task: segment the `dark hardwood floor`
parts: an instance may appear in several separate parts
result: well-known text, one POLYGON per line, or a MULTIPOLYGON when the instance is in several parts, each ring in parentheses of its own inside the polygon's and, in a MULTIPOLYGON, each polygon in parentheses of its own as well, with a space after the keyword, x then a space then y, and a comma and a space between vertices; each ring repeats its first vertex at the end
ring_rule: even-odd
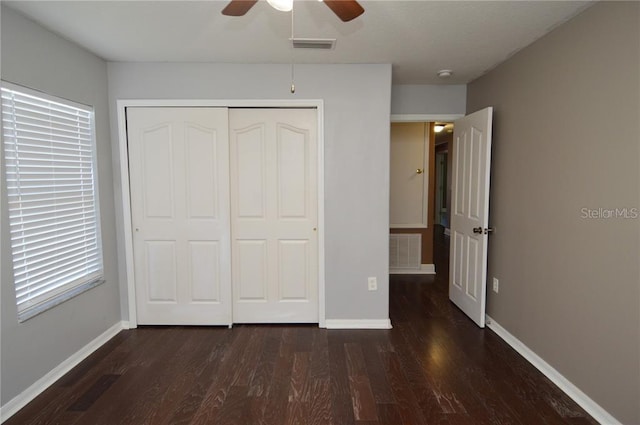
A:
POLYGON ((232 329, 195 327, 144 327, 120 333, 9 420, 6 425, 29 424, 234 424, 241 425, 274 424, 390 425, 453 424, 596 424, 594 420, 490 330, 481 330, 447 300, 447 241, 439 230, 435 240, 437 276, 404 276, 392 278, 390 292, 391 330, 326 330, 311 326, 236 326, 232 329))

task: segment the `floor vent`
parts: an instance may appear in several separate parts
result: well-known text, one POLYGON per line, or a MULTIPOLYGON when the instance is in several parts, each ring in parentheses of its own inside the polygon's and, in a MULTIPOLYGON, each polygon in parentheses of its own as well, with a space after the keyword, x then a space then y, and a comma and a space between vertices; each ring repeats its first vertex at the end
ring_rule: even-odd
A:
POLYGON ((389 262, 390 270, 420 270, 421 266, 421 234, 390 234, 389 247, 389 262))

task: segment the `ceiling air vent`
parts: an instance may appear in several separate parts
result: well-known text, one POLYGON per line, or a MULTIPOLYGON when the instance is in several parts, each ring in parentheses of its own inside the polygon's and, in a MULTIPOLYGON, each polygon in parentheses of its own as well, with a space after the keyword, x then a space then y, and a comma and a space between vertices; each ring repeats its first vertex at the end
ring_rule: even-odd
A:
POLYGON ((300 49, 333 49, 335 45, 336 39, 327 39, 305 38, 290 38, 293 48, 300 49))

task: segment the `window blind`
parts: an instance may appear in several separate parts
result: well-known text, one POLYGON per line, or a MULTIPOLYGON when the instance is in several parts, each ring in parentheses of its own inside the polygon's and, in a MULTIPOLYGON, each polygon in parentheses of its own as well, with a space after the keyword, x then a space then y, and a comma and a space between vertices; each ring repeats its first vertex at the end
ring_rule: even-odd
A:
POLYGON ((3 83, 1 92, 3 137, 13 270, 18 318, 24 320, 99 283, 103 277, 103 268, 96 184, 93 110, 86 106, 21 89, 15 89, 3 83))

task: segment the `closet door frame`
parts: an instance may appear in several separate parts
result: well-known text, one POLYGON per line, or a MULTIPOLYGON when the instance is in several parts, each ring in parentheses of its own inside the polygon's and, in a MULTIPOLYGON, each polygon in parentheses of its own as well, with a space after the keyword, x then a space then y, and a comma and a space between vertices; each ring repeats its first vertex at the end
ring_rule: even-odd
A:
MULTIPOLYGON (((322 99, 280 100, 275 99, 259 100, 218 99, 214 100, 166 99, 129 99, 116 101, 118 137, 118 160, 120 182, 115 182, 116 198, 121 200, 116 203, 116 226, 118 233, 118 252, 124 252, 124 265, 120 266, 119 274, 120 280, 126 282, 128 321, 123 321, 123 328, 137 328, 133 243, 133 229, 131 221, 131 214, 128 147, 127 142, 126 111, 127 107, 209 107, 242 108, 254 107, 263 108, 314 108, 317 114, 318 144, 317 160, 318 182, 317 202, 318 210, 318 297, 319 327, 325 328, 325 257, 324 250, 325 238, 324 225, 325 221, 324 212, 324 103, 322 99)), ((114 172, 114 179, 118 174, 117 168, 114 172)))

